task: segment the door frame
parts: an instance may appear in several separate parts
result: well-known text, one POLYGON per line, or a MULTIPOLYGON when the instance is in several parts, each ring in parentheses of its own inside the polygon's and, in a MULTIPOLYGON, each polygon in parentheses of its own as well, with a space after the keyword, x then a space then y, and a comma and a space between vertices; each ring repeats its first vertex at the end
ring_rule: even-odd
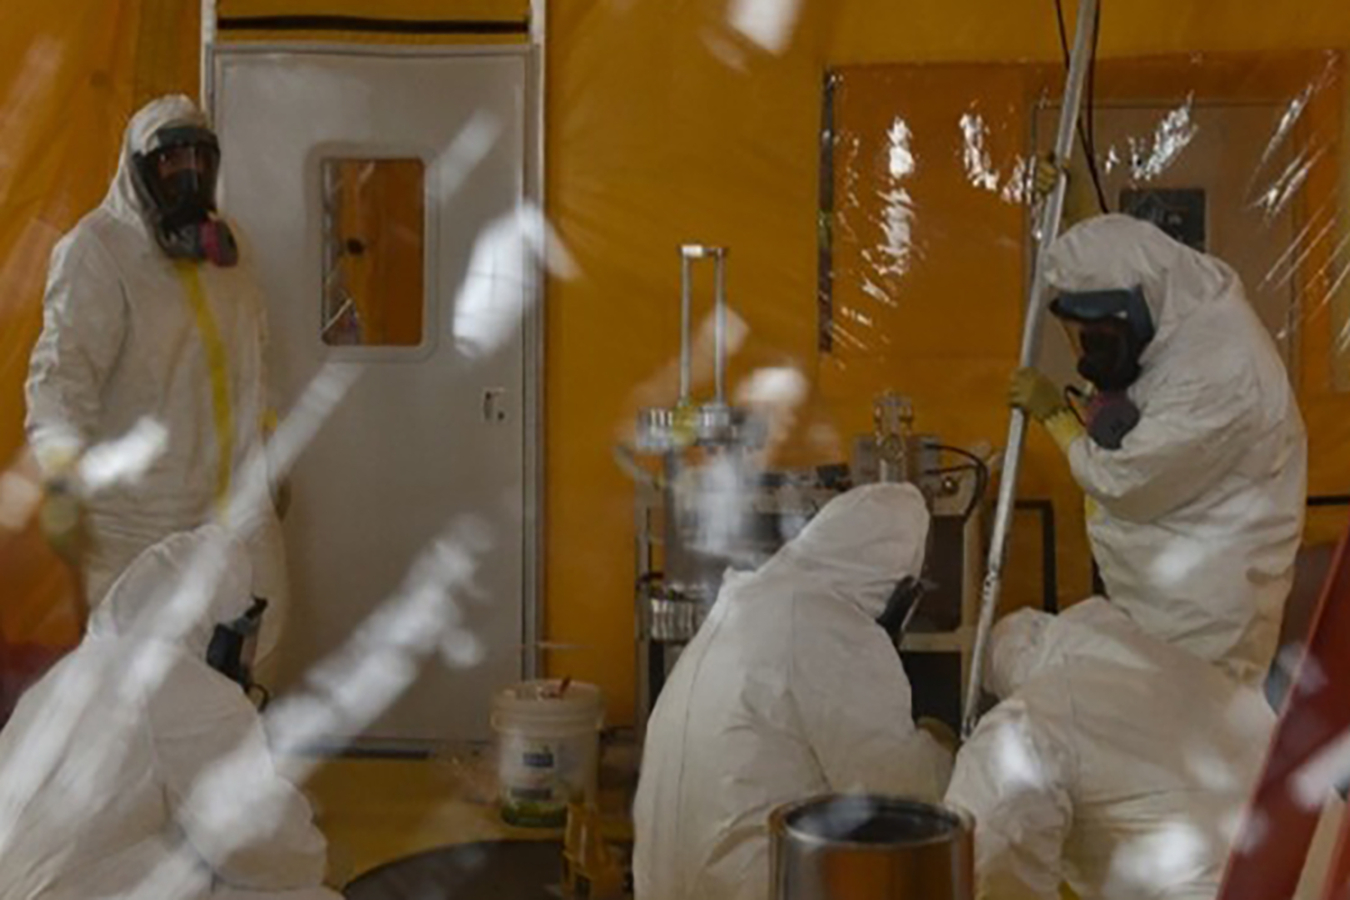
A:
MULTIPOLYGON (((203 4, 202 55, 202 105, 214 121, 221 58, 274 53, 434 59, 490 56, 524 58, 527 67, 524 106, 525 115, 522 168, 525 200, 545 216, 545 129, 544 0, 534 0, 529 43, 494 45, 448 45, 414 46, 302 41, 216 42, 214 4, 206 0, 203 4)), ((525 309, 522 321, 523 436, 521 485, 523 490, 522 523, 522 679, 541 678, 544 611, 541 551, 544 544, 544 453, 545 340, 547 272, 537 261, 528 268, 525 309)))

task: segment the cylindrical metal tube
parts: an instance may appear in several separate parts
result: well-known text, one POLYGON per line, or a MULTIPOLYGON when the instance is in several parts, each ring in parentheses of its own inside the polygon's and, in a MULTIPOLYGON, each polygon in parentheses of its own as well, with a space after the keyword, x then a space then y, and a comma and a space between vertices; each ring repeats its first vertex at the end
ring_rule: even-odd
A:
POLYGON ((726 287, 725 282, 726 248, 714 248, 715 287, 715 402, 720 405, 725 403, 726 333, 726 287))
POLYGON ((972 830, 967 819, 952 810, 908 799, 861 795, 829 795, 780 807, 770 816, 772 897, 776 900, 974 900, 972 830))
POLYGON ((686 246, 681 248, 681 307, 679 400, 682 405, 689 403, 691 392, 691 347, 692 263, 694 256, 692 252, 695 248, 686 246))

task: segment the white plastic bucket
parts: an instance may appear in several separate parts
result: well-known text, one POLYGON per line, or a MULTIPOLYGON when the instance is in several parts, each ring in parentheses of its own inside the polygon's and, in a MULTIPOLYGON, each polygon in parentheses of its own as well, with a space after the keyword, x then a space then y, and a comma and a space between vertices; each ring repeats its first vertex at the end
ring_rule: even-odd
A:
POLYGON ((565 824, 568 802, 595 800, 598 770, 599 733, 603 723, 603 703, 600 689, 589 683, 571 682, 562 696, 556 696, 561 682, 556 680, 530 681, 499 691, 494 699, 491 723, 497 736, 501 815, 510 824, 528 827, 560 827, 565 824))

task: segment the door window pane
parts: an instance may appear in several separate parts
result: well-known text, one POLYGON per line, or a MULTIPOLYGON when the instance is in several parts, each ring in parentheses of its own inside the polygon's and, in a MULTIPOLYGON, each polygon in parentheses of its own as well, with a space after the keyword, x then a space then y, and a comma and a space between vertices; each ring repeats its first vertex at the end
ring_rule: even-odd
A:
POLYGON ((331 159, 323 162, 324 246, 323 312, 320 338, 333 346, 417 346, 423 343, 425 311, 424 270, 424 163, 418 159, 331 159))

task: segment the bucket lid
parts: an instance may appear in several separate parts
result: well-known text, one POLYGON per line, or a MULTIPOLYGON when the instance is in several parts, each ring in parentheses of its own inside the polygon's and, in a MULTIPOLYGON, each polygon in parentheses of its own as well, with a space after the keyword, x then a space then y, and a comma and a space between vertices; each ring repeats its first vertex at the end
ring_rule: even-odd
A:
POLYGON ((563 681, 556 679, 544 679, 524 682, 499 690, 494 699, 494 711, 500 714, 565 719, 587 717, 598 718, 602 707, 602 693, 596 685, 571 680, 562 696, 557 695, 563 681))

